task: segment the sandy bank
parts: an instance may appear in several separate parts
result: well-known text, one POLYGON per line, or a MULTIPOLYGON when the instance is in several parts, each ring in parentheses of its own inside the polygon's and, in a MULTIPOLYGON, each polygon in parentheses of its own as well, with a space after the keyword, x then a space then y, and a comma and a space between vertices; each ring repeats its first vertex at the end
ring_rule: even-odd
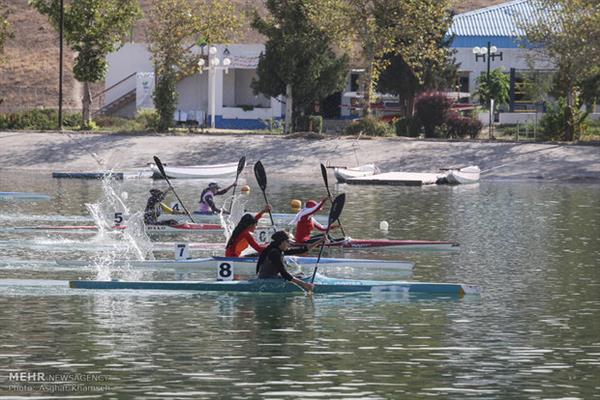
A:
POLYGON ((119 172, 144 167, 157 154, 165 163, 184 165, 236 162, 244 153, 250 162, 261 159, 269 174, 286 174, 308 179, 320 178, 319 162, 328 161, 332 164, 353 166, 358 163, 376 162, 383 171, 433 172, 443 167, 477 165, 484 171, 481 179, 528 179, 600 181, 600 147, 589 145, 551 144, 529 144, 498 142, 427 141, 402 138, 383 138, 355 141, 350 138, 335 138, 320 140, 288 139, 278 136, 236 135, 189 135, 183 136, 149 135, 85 134, 0 132, 0 168, 52 171, 84 172, 101 170, 100 164, 119 172))

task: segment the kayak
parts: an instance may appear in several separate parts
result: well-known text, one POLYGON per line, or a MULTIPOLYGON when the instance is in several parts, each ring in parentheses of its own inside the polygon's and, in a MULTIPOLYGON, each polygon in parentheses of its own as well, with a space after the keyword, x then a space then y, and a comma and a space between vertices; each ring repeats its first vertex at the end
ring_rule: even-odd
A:
POLYGON ((410 240, 399 239, 354 239, 349 237, 342 240, 327 243, 326 246, 333 247, 338 247, 354 249, 389 247, 404 250, 439 250, 443 251, 454 250, 458 250, 460 243, 449 241, 410 240))
MULTIPOLYGON (((220 223, 220 214, 205 214, 193 212, 191 214, 195 222, 200 223, 220 223)), ((294 218, 296 214, 288 213, 271 213, 276 226, 278 224, 285 225, 290 223, 294 218)), ((175 214, 164 212, 159 216, 159 221, 173 219, 179 222, 189 221, 189 218, 187 214, 175 214)), ((321 224, 327 224, 328 218, 326 215, 318 215, 313 217, 321 224)), ((266 213, 261 217, 261 222, 270 224, 270 218, 268 213, 266 213)), ((258 212, 246 212, 254 215, 258 212)))
MULTIPOLYGON (((251 279, 253 280, 207 281, 127 281, 113 280, 109 281, 89 280, 77 280, 69 281, 70 288, 77 289, 108 289, 131 290, 167 290, 190 291, 225 292, 300 293, 304 292, 300 288, 282 279, 251 279)), ((330 278, 317 274, 314 281, 316 294, 323 293, 354 293, 358 292, 375 293, 416 293, 459 296, 470 295, 478 295, 481 291, 477 286, 471 285, 451 283, 440 283, 396 281, 357 280, 330 278)), ((310 281, 310 277, 304 277, 303 281, 310 281)))
MULTIPOLYGON (((52 233, 56 232, 63 233, 94 233, 98 231, 99 227, 95 225, 39 225, 37 226, 9 227, 0 228, 2 231, 23 232, 39 232, 52 233)), ((203 224, 184 223, 176 225, 145 225, 146 233, 191 233, 211 231, 218 231, 223 229, 221 225, 217 224, 203 224)), ((115 225, 109 229, 118 230, 124 230, 128 227, 124 225, 115 225)))
MULTIPOLYGON (((452 251, 459 250, 459 243, 451 241, 408 240, 380 239, 355 239, 348 237, 347 238, 327 243, 326 246, 334 248, 355 249, 359 249, 380 248, 384 247, 390 250, 411 251, 425 250, 432 251, 452 251)), ((189 243, 190 248, 199 249, 213 249, 220 245, 216 243, 189 243)), ((223 247, 222 243, 220 246, 223 247)))
POLYGON ((45 194, 26 192, 0 192, 0 200, 30 200, 34 201, 41 200, 46 201, 51 199, 51 196, 45 194))
MULTIPOLYGON (((212 268, 217 269, 226 264, 234 267, 236 272, 251 273, 255 273, 256 266, 258 259, 255 257, 216 257, 173 260, 112 260, 110 265, 119 266, 158 268, 186 269, 195 270, 199 268, 212 268)), ((352 268, 364 268, 382 270, 402 270, 409 271, 413 269, 414 263, 409 261, 395 260, 356 259, 346 258, 330 258, 322 257, 319 262, 319 266, 325 268, 345 267, 352 268)), ((302 267, 314 267, 318 257, 308 257, 286 256, 286 259, 291 266, 296 264, 302 267)), ((90 264, 90 261, 68 260, 55 260, 55 264, 63 266, 85 266, 90 264)))
MULTIPOLYGON (((238 163, 236 162, 232 163, 209 165, 183 166, 164 166, 164 170, 168 178, 181 179, 197 179, 218 178, 236 176, 238 163)), ((162 174, 155 164, 150 164, 150 168, 154 173, 153 178, 162 179, 162 174)))

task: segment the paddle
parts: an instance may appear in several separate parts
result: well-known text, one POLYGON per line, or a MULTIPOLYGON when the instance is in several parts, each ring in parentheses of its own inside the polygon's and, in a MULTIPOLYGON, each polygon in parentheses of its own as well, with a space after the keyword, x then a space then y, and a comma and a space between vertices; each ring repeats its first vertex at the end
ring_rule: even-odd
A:
POLYGON ((239 161, 238 163, 236 176, 233 190, 232 197, 234 197, 238 181, 238 179, 241 173, 245 167, 246 165, 246 157, 244 156, 242 156, 239 161))
MULTIPOLYGON (((268 206, 269 203, 266 194, 267 177, 263 166, 260 160, 255 163, 254 168, 254 173, 259 186, 263 194, 265 202, 268 206)), ((269 214, 272 226, 275 226, 271 211, 269 209, 269 214)))
POLYGON ((154 161, 162 175, 165 180, 171 189, 184 210, 185 211, 192 222, 192 223, 196 223, 195 222, 187 208, 186 208, 184 204, 175 191, 167 176, 162 163, 160 159, 156 156, 154 156, 154 161))
POLYGON ((246 157, 242 156, 239 161, 238 163, 235 181, 234 184, 232 195, 232 203, 231 203, 229 212, 231 213, 235 196, 235 193, 238 181, 239 176, 245 167, 246 163, 246 157))
MULTIPOLYGON (((328 221, 328 225, 324 235, 326 241, 331 226, 335 221, 339 219, 344 206, 345 200, 345 193, 341 193, 332 201, 332 205, 330 211, 328 221)), ((313 283, 317 272, 318 266, 324 247, 325 243, 323 242, 320 249, 314 270, 311 279, 311 283, 313 283)))
MULTIPOLYGON (((327 191, 329 199, 333 202, 333 198, 328 185, 328 179, 327 170, 324 164, 322 162, 320 165, 321 167, 321 171, 322 175, 327 191)), ((338 218, 337 223, 338 221, 339 225, 342 233, 344 237, 346 236, 341 222, 338 218)))

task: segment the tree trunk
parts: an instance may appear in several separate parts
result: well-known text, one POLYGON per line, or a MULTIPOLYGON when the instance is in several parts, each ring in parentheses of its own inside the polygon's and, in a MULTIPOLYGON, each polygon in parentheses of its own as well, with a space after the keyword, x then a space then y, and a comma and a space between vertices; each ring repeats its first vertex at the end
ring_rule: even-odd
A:
POLYGON ((371 92, 373 85, 373 61, 372 56, 373 55, 369 54, 369 59, 367 68, 365 72, 364 87, 364 96, 363 113, 362 111, 363 117, 369 116, 371 113, 371 92))
POLYGON ((286 87, 286 99, 285 122, 285 126, 284 133, 289 134, 287 133, 292 133, 292 116, 293 112, 292 103, 293 99, 292 98, 292 88, 291 84, 287 84, 286 87))
POLYGON ((91 121, 91 108, 92 104, 91 91, 90 87, 89 82, 83 82, 83 89, 82 112, 82 119, 83 127, 86 128, 90 127, 91 121))

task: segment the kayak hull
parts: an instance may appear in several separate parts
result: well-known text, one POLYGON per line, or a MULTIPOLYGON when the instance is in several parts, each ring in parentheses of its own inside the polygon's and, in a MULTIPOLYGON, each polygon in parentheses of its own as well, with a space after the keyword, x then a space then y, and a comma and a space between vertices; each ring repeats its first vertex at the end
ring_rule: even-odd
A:
MULTIPOLYGON (((24 232, 64 233, 95 233, 99 230, 98 226, 92 225, 38 225, 40 226, 10 227, 2 228, 3 231, 24 232)), ((177 225, 145 225, 146 232, 150 234, 170 233, 193 233, 211 231, 220 231, 224 228, 218 224, 196 224, 186 223, 177 225)), ((127 229, 127 226, 121 225, 116 225, 109 229, 120 231, 127 229)))
MULTIPOLYGON (((192 216, 195 222, 200 223, 220 223, 220 214, 204 214, 193 212, 192 216)), ((296 214, 288 213, 274 213, 272 214, 275 224, 289 224, 294 218, 296 214)), ((187 214, 177 214, 163 213, 159 216, 159 220, 167 220, 172 219, 182 223, 190 220, 187 214)), ((318 215, 313 217, 321 224, 327 224, 328 217, 324 215, 318 215)), ((261 219, 261 221, 270 224, 269 214, 265 213, 261 219)), ((250 214, 254 215, 258 212, 249 212, 250 214)))
MULTIPOLYGON (((221 264, 226 263, 234 266, 236 272, 251 273, 255 273, 257 261, 257 257, 208 257, 206 258, 201 258, 177 260, 121 260, 111 261, 111 265, 119 265, 143 268, 158 268, 171 269, 183 271, 194 271, 200 269, 212 269, 217 270, 221 264)), ((393 260, 354 259, 338 258, 330 258, 322 257, 319 262, 319 266, 323 268, 361 268, 377 270, 390 270, 411 271, 414 267, 414 263, 409 261, 393 260)), ((290 264, 297 264, 303 267, 308 267, 313 268, 317 261, 317 257, 294 257, 288 256, 286 258, 290 264)), ((91 263, 75 260, 56 260, 55 263, 64 266, 83 266, 88 265, 91 263)))
POLYGON ((44 194, 39 193, 23 192, 0 192, 0 200, 19 200, 42 201, 47 201, 51 199, 51 196, 44 194))
MULTIPOLYGON (((219 178, 235 176, 237 172, 237 168, 238 162, 232 163, 213 165, 183 166, 164 166, 164 171, 168 178, 177 179, 198 179, 219 178)), ((158 179, 162 179, 162 174, 156 165, 152 164, 150 166, 155 175, 158 179)))
MULTIPOLYGON (((253 279, 255 280, 231 281, 111 281, 79 280, 69 281, 70 288, 78 289, 119 290, 165 290, 188 291, 223 292, 274 293, 301 293, 302 289, 282 279, 253 279)), ((479 294, 480 290, 477 286, 463 284, 396 281, 382 281, 338 279, 319 276, 315 280, 315 293, 355 293, 359 292, 370 293, 417 293, 460 296, 467 294, 479 294)), ((311 278, 304 278, 305 281, 311 278)))

